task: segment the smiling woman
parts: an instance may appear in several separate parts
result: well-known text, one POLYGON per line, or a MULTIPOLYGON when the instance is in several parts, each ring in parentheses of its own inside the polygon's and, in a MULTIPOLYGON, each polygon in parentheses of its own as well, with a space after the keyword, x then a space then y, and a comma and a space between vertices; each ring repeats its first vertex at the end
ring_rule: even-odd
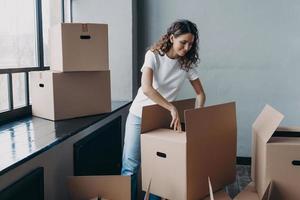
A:
MULTIPOLYGON (((141 83, 142 83, 137 95, 132 103, 126 124, 123 154, 122 175, 132 175, 132 200, 137 199, 137 176, 140 165, 140 138, 142 115, 142 110, 144 106, 157 104, 169 111, 171 116, 170 127, 177 131, 181 132, 180 118, 176 107, 171 102, 175 100, 181 86, 186 79, 189 80, 199 100, 199 107, 204 106, 205 100, 205 95, 195 67, 199 59, 198 52, 198 32, 196 24, 188 20, 177 20, 167 29, 167 33, 162 36, 160 40, 153 45, 146 53, 144 63, 141 69, 142 74, 141 83)), ((158 196, 150 195, 150 200, 160 199, 158 196)))

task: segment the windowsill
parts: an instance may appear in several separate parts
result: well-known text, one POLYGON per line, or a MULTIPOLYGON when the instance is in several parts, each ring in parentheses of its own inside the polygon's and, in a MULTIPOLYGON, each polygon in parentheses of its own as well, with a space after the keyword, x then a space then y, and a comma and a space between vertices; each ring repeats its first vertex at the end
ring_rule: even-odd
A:
POLYGON ((37 117, 30 117, 0 126, 0 156, 1 160, 0 165, 0 175, 16 167, 34 157, 58 144, 70 137, 101 120, 106 118, 112 114, 130 104, 132 102, 120 101, 112 101, 112 112, 104 114, 59 121, 55 122, 37 117))

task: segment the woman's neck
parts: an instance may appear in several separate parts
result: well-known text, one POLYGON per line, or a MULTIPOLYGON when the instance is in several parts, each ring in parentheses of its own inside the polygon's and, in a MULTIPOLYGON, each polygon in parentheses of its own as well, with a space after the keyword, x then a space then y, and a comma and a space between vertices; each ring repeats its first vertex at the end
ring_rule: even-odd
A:
POLYGON ((166 54, 170 59, 174 59, 178 58, 178 56, 174 50, 173 49, 172 47, 166 54))

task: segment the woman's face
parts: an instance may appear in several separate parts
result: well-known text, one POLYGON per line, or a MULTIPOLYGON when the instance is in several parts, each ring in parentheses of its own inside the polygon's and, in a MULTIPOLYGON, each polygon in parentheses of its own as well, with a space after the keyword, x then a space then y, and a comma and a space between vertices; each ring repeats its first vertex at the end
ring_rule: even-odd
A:
POLYGON ((193 34, 189 33, 185 33, 187 34, 183 34, 176 37, 173 35, 171 35, 170 39, 173 45, 173 50, 176 55, 181 57, 185 55, 191 48, 193 44, 194 40, 194 38, 193 34))

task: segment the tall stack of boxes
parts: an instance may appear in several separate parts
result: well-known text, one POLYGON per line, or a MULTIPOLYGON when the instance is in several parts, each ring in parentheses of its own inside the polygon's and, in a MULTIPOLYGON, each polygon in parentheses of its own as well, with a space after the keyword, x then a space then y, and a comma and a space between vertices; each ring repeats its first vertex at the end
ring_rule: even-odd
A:
POLYGON ((50 29, 50 71, 31 72, 30 77, 30 86, 32 105, 32 114, 36 116, 52 120, 60 120, 111 112, 111 106, 110 75, 108 56, 108 24, 91 24, 69 23, 63 23, 55 26, 50 29))

